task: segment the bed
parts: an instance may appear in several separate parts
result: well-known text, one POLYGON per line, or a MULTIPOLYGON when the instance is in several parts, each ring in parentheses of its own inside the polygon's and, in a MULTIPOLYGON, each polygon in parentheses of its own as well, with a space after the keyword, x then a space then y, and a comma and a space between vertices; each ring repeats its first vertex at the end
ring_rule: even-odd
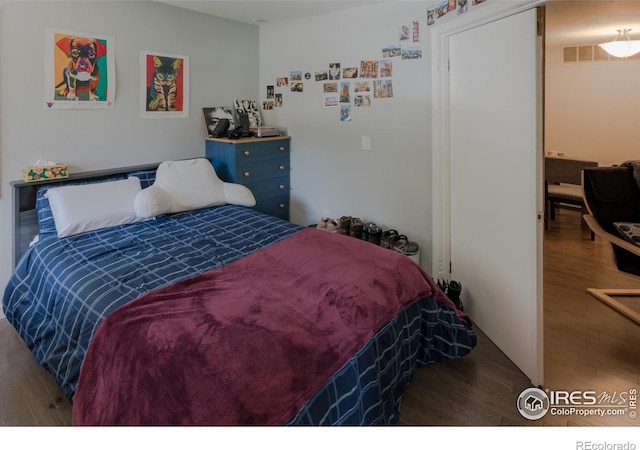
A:
POLYGON ((68 236, 58 237, 61 221, 51 220, 55 188, 71 185, 104 185, 125 180, 140 180, 136 200, 162 186, 158 164, 77 174, 63 181, 35 183, 13 182, 15 270, 4 292, 3 307, 6 316, 43 367, 49 371, 73 406, 73 425, 375 425, 396 423, 402 394, 417 367, 463 357, 477 345, 470 318, 452 305, 427 273, 406 256, 357 239, 297 225, 253 210, 249 203, 222 201, 210 206, 158 213, 157 208, 136 221, 81 231, 68 236))

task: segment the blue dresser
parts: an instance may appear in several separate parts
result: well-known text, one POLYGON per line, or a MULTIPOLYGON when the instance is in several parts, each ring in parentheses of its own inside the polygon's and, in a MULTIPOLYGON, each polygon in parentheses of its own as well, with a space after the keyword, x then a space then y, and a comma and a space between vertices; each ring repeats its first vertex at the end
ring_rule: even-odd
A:
POLYGON ((231 140, 224 138, 206 138, 206 157, 210 160, 218 175, 223 181, 232 182, 244 185, 251 190, 256 200, 255 210, 284 219, 289 221, 290 185, 290 136, 280 136, 279 137, 249 138, 231 140))

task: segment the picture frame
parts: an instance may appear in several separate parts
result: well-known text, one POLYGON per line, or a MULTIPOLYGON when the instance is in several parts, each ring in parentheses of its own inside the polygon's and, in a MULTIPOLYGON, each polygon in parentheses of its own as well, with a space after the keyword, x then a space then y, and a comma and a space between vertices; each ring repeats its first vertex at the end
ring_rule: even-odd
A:
POLYGON ((236 121, 233 108, 229 106, 219 106, 215 107, 208 107, 202 108, 203 112, 203 118, 205 129, 206 137, 212 137, 212 133, 220 119, 225 119, 229 120, 229 129, 234 129, 236 121))
POLYGON ((189 114, 189 56, 184 56, 158 52, 140 51, 140 92, 139 105, 141 118, 187 118, 189 114))
POLYGON ((115 54, 114 37, 87 32, 82 32, 49 28, 45 28, 45 48, 44 109, 109 109, 113 108, 116 90, 115 69, 115 54), (71 55, 73 50, 81 47, 93 49, 91 53, 83 54, 74 60, 71 55))
POLYGON ((262 119, 258 108, 255 100, 235 100, 234 103, 235 114, 236 114, 238 118, 241 114, 245 114, 248 116, 249 122, 250 127, 255 127, 262 126, 262 119))

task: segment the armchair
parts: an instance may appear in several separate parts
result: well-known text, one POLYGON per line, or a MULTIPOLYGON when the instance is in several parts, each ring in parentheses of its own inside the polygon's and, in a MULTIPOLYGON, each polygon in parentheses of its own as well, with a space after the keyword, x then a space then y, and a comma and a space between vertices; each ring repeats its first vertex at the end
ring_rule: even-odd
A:
MULTIPOLYGON (((559 157, 545 156, 545 230, 547 229, 549 220, 554 221, 556 208, 558 204, 566 204, 581 208, 582 215, 586 213, 582 192, 581 183, 582 170, 587 167, 594 167, 598 166, 598 162, 559 157)), ((594 240, 594 235, 592 231, 590 239, 594 240)))
MULTIPOLYGON (((640 277, 640 235, 635 240, 633 235, 634 223, 640 225, 640 189, 635 177, 633 168, 624 166, 584 168, 582 178, 583 194, 586 208, 588 213, 583 216, 586 223, 595 235, 609 242, 613 251, 614 260, 618 270, 635 275, 640 277)), ((614 297, 640 297, 640 289, 602 289, 590 288, 587 292, 637 323, 640 324, 640 313, 622 303, 614 297)))

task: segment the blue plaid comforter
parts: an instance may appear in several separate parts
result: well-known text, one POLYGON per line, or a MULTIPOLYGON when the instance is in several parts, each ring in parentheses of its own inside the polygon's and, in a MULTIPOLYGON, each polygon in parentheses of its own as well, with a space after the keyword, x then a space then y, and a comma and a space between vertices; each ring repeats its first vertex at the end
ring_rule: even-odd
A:
MULTIPOLYGON (((299 231, 302 227, 239 206, 228 205, 188 212, 65 238, 46 237, 28 250, 19 263, 4 292, 3 305, 6 316, 34 354, 38 362, 52 374, 66 396, 72 401, 83 358, 99 323, 117 308, 147 292, 231 262, 299 231)), ((374 336, 305 406, 292 420, 290 424, 359 424, 392 423, 396 421, 401 394, 416 368, 422 365, 460 357, 472 350, 476 342, 475 333, 459 321, 454 312, 438 304, 432 296, 409 306, 374 336)))
POLYGON ((5 314, 32 351, 39 363, 51 372, 67 397, 72 399, 84 355, 98 324, 120 306, 147 292, 228 263, 296 232, 301 227, 239 206, 226 205, 218 207, 162 217, 153 220, 86 233, 66 238, 46 237, 28 250, 19 263, 5 291, 3 302, 5 314))

